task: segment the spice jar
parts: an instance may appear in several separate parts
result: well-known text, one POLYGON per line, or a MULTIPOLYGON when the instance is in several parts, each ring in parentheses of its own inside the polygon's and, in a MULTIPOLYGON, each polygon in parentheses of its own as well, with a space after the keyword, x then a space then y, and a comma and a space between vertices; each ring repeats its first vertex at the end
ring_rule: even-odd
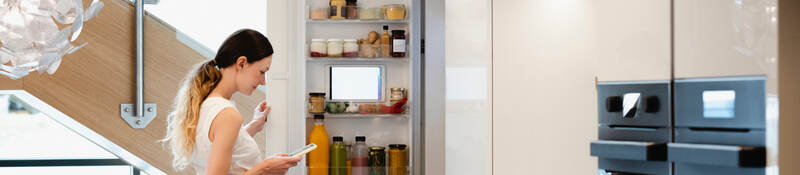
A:
POLYGON ((325 98, 325 93, 315 93, 311 92, 313 93, 309 93, 309 113, 316 114, 322 114, 326 111, 324 110, 325 98))
POLYGON ((387 20, 405 20, 406 11, 405 6, 406 5, 400 4, 387 4, 389 5, 384 5, 385 12, 385 16, 387 20))
POLYGON ((328 39, 327 44, 327 56, 330 57, 341 57, 343 52, 343 41, 340 39, 328 39))
POLYGON ((403 30, 392 30, 392 47, 391 56, 394 57, 405 57, 406 55, 406 42, 405 31, 403 30))
POLYGON ((356 39, 345 39, 344 42, 343 57, 358 57, 359 46, 356 39))
POLYGON ((310 56, 313 57, 326 57, 327 55, 327 44, 325 40, 323 39, 312 39, 310 46, 310 56))
POLYGON ((407 173, 407 160, 408 162, 406 146, 405 144, 390 144, 389 147, 389 171, 388 175, 406 175, 407 173))
POLYGON ((401 100, 406 97, 406 95, 405 88, 391 88, 390 91, 391 92, 390 97, 390 102, 391 104, 395 104, 396 102, 401 100))
POLYGON ((346 5, 346 1, 344 0, 331 0, 330 3, 330 19, 344 19, 346 15, 345 7, 346 5))
POLYGON ((345 9, 346 13, 346 19, 357 19, 359 15, 358 12, 357 0, 346 0, 346 5, 345 9))

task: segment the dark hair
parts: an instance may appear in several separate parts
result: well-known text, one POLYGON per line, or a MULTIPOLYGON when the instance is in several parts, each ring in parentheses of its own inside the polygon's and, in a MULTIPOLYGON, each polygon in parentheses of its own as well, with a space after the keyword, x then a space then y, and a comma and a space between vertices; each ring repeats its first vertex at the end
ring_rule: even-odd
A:
POLYGON ((247 56, 247 62, 250 63, 258 61, 273 54, 273 49, 267 38, 259 32, 249 29, 242 29, 229 36, 223 43, 219 49, 215 59, 203 62, 197 65, 188 73, 180 86, 177 94, 175 98, 172 111, 167 115, 167 130, 166 137, 160 141, 169 143, 173 157, 173 167, 177 170, 182 170, 189 165, 191 155, 195 142, 196 132, 201 104, 220 81, 222 77, 220 70, 216 67, 223 68, 233 65, 240 56, 247 56))
POLYGON ((235 32, 224 41, 218 50, 213 63, 220 68, 225 68, 235 63, 240 56, 245 56, 248 63, 256 62, 266 57, 271 56, 274 52, 272 45, 266 37, 257 31, 250 29, 242 29, 235 32))

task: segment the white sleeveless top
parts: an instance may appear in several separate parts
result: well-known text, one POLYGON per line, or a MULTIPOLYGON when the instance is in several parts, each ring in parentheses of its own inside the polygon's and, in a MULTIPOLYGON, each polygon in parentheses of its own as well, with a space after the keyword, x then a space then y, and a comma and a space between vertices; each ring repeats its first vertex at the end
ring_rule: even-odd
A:
MULTIPOLYGON (((205 174, 207 167, 208 160, 210 155, 212 142, 210 141, 208 136, 210 127, 212 122, 219 112, 226 108, 232 108, 236 110, 235 106, 228 100, 220 97, 208 97, 202 104, 200 109, 199 118, 196 130, 196 140, 192 156, 191 165, 198 174, 205 174)), ((241 128, 235 141, 230 167, 228 174, 241 174, 250 169, 263 160, 258 147, 255 141, 247 132, 245 128, 241 128)))

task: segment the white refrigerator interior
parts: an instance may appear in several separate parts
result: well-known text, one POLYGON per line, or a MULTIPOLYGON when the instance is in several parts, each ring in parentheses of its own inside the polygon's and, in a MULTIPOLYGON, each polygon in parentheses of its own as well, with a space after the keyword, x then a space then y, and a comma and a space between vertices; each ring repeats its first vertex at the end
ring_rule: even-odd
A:
MULTIPOLYGON (((419 19, 416 7, 418 0, 362 0, 357 2, 359 16, 352 19, 313 19, 311 15, 330 14, 330 0, 302 0, 290 5, 290 15, 297 15, 297 21, 290 21, 289 25, 296 25, 295 29, 290 31, 290 39, 294 47, 289 59, 290 81, 299 81, 289 84, 289 148, 300 148, 307 144, 314 125, 314 113, 309 112, 310 100, 310 93, 325 93, 325 104, 340 102, 349 105, 376 105, 375 111, 369 112, 360 109, 354 113, 330 111, 326 108, 324 122, 329 141, 335 136, 343 136, 345 144, 355 144, 355 136, 365 136, 367 146, 385 146, 387 170, 390 162, 389 144, 406 144, 408 174, 418 174, 418 168, 414 164, 419 162, 418 149, 422 146, 419 142, 419 107, 420 56, 418 48, 419 19), (393 36, 396 30, 403 30, 405 39, 392 38, 392 45, 386 45, 394 52, 400 53, 404 49, 405 55, 386 55, 382 53, 383 45, 373 45, 379 48, 377 57, 365 56, 364 49, 369 45, 358 42, 358 55, 348 56, 347 41, 360 40, 369 40, 369 34, 374 31, 378 33, 378 44, 386 26, 386 33, 393 36), (397 94, 393 93, 396 88, 403 88, 407 100, 402 112, 388 112, 380 108, 391 108, 397 94), (388 20, 385 11, 388 4, 403 4, 405 12, 404 19, 396 20, 388 20), (343 41, 344 51, 342 57, 333 57, 339 52, 339 48, 331 48, 331 42, 343 41), (377 12, 379 19, 362 19, 377 12), (324 47, 325 55, 311 54, 324 47)), ((291 174, 308 174, 306 159, 297 168, 293 168, 291 174)))

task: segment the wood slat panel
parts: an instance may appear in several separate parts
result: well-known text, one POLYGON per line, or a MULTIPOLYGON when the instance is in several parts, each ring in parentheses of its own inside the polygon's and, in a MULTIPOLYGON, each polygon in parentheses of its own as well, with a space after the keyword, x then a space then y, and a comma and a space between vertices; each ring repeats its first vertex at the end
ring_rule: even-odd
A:
MULTIPOLYGON (((57 73, 53 75, 43 75, 33 74, 24 78, 25 84, 24 89, 83 124, 153 165, 170 174, 192 174, 192 171, 177 173, 171 167, 171 158, 169 153, 156 141, 164 136, 166 118, 179 84, 186 73, 193 65, 207 59, 175 39, 175 32, 172 27, 161 23, 148 15, 144 22, 145 44, 145 78, 145 102, 158 104, 158 116, 145 130, 134 130, 124 122, 119 115, 119 104, 124 103, 135 103, 135 59, 134 8, 131 3, 123 0, 105 0, 106 6, 99 15, 86 23, 77 43, 89 42, 89 45, 75 53, 65 57, 57 73)), ((235 95, 233 99, 246 121, 250 120, 253 108, 265 95, 261 92, 256 92, 251 96, 235 95)), ((262 133, 256 136, 259 147, 264 148, 265 139, 262 133)), ((89 4, 92 0, 84 0, 84 4, 89 4)), ((7 88, 2 78, 3 84, 0 88, 7 88)))
POLYGON ((23 80, 21 79, 13 80, 5 76, 0 76, 0 90, 19 90, 23 88, 23 80))

